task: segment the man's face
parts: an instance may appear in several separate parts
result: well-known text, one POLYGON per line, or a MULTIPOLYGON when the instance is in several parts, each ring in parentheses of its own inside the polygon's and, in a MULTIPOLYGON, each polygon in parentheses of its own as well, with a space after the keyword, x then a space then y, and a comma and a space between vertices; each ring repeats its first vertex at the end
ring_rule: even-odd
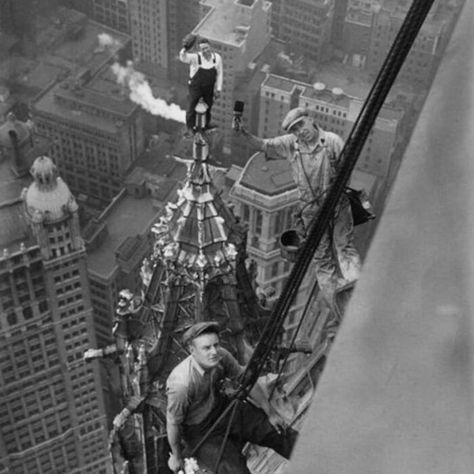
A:
POLYGON ((221 357, 218 351, 220 344, 218 335, 213 333, 203 334, 195 338, 190 345, 190 350, 191 354, 197 363, 204 369, 209 369, 217 366, 221 358, 221 357))
POLYGON ((314 125, 312 121, 309 117, 303 117, 300 121, 293 125, 289 130, 289 132, 297 137, 301 141, 308 143, 316 140, 318 136, 318 132, 314 125))
POLYGON ((211 55, 211 48, 209 44, 210 43, 201 43, 199 46, 200 51, 202 54, 206 59, 210 59, 211 55))

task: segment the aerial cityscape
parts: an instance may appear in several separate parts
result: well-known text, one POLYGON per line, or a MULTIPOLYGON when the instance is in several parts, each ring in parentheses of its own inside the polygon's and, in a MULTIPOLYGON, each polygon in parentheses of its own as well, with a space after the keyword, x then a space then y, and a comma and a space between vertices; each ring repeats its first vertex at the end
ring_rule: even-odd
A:
POLYGON ((401 68, 372 124, 346 185, 353 191, 334 203, 328 224, 284 312, 283 305, 302 255, 322 215, 350 141, 390 49, 413 5, 407 0, 0 0, 0 474, 92 474, 197 473, 284 473, 331 349, 365 260, 413 132, 464 5, 464 0, 433 0, 401 68), (229 382, 218 389, 211 374, 206 397, 196 383, 212 373, 229 382), (360 200, 362 216, 355 215, 353 196, 360 200), (218 437, 211 430, 225 419, 218 437), (221 394, 229 404, 219 406, 221 394))

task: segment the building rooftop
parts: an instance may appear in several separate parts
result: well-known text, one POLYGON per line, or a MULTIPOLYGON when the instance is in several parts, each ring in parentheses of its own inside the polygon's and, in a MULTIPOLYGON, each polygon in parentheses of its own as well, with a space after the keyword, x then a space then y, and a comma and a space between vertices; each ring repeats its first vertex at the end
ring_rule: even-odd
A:
POLYGON ((369 12, 354 8, 349 8, 345 18, 345 22, 349 22, 361 24, 370 27, 372 23, 373 12, 369 12))
POLYGON ((70 80, 66 80, 54 86, 37 99, 34 105, 35 110, 46 113, 61 116, 70 121, 87 127, 105 131, 112 134, 117 133, 117 121, 121 116, 125 120, 138 106, 129 100, 127 96, 123 94, 121 89, 112 78, 109 67, 105 67, 100 73, 82 86, 75 87, 70 80), (83 109, 95 109, 99 108, 110 112, 114 117, 98 116, 83 109))
POLYGON ((245 40, 250 26, 245 20, 245 13, 254 8, 255 4, 257 0, 248 1, 240 0, 225 0, 224 2, 217 0, 203 0, 202 5, 210 9, 201 21, 195 28, 193 32, 212 41, 216 41, 236 46, 241 45, 245 40))
POLYGON ((311 99, 319 100, 344 108, 348 108, 352 99, 346 95, 343 90, 339 88, 335 88, 319 90, 313 87, 306 87, 304 91, 301 95, 302 98, 307 97, 311 99))
MULTIPOLYGON (((322 64, 314 68, 312 79, 313 83, 319 82, 323 83, 329 88, 341 88, 347 95, 365 100, 369 93, 374 81, 374 76, 367 71, 334 61, 322 64)), ((411 85, 396 81, 389 92, 386 102, 387 103, 393 100, 399 95, 405 96, 409 100, 414 100, 416 93, 415 89, 411 85)))
POLYGON ((147 198, 139 199, 124 193, 122 197, 110 205, 103 214, 105 214, 104 220, 107 226, 107 236, 100 247, 94 250, 88 250, 87 257, 89 270, 100 276, 109 277, 111 273, 115 271, 117 265, 115 253, 127 238, 135 236, 146 232, 155 221, 158 215, 161 211, 154 207, 152 199, 147 198))
POLYGON ((285 160, 265 160, 264 152, 258 152, 250 158, 242 173, 240 180, 240 185, 269 196, 277 195, 296 188, 295 184, 289 163, 285 160))
POLYGON ((261 86, 265 86, 274 88, 291 93, 294 91, 297 86, 306 86, 306 84, 287 78, 279 76, 273 74, 269 74, 261 86))

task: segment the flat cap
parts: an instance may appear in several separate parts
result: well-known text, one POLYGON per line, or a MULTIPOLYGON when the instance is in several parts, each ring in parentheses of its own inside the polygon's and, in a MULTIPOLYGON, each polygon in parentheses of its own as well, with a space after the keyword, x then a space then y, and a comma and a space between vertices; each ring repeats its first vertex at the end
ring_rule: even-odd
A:
POLYGON ((183 344, 187 345, 189 343, 194 339, 204 333, 210 332, 214 332, 219 333, 219 324, 214 321, 205 321, 203 322, 195 323, 189 328, 185 331, 182 337, 183 344))
POLYGON ((291 127, 300 121, 305 117, 309 116, 308 109, 302 107, 298 107, 290 110, 287 114, 283 120, 282 125, 282 129, 285 131, 290 131, 291 127))

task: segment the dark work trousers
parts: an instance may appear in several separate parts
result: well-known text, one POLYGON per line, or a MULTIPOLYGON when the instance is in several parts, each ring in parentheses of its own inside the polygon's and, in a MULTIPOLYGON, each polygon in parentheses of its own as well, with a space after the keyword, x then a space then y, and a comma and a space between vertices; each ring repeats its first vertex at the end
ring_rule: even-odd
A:
POLYGON ((211 114, 211 109, 213 104, 214 94, 214 88, 217 75, 217 71, 215 67, 208 69, 199 68, 193 77, 189 81, 189 104, 186 116, 186 124, 189 129, 195 128, 195 108, 201 97, 208 106, 206 113, 206 124, 210 124, 211 114))
MULTIPOLYGON (((231 425, 228 438, 219 463, 218 470, 214 471, 217 460, 224 438, 231 414, 232 408, 193 455, 197 460, 200 467, 209 469, 215 474, 250 474, 246 464, 246 460, 241 451, 247 441, 257 445, 270 448, 288 459, 290 455, 297 437, 297 432, 289 427, 280 435, 269 422, 266 414, 260 409, 248 402, 239 401, 231 425)), ((217 419, 222 410, 214 410, 213 414, 200 424, 187 427, 183 430, 183 437, 190 452, 202 439, 212 425, 217 419)))

